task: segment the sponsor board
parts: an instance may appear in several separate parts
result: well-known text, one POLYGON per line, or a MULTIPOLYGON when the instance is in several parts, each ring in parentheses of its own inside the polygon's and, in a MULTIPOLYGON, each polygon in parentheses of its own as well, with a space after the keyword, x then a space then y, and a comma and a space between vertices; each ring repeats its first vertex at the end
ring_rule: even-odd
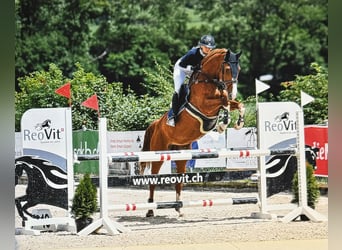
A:
POLYGON ((258 128, 259 136, 258 134, 259 146, 260 148, 275 149, 292 147, 296 147, 297 127, 297 121, 296 112, 300 110, 300 107, 296 103, 290 102, 268 102, 266 103, 258 103, 258 128))
POLYGON ((47 229, 47 224, 45 219, 50 218, 52 224, 66 224, 71 225, 75 222, 71 217, 71 197, 73 197, 73 190, 74 184, 73 171, 72 133, 71 108, 40 108, 27 110, 23 115, 21 119, 21 138, 22 150, 17 150, 23 153, 15 159, 15 168, 16 180, 22 176, 25 171, 27 178, 26 195, 15 198, 18 212, 25 222, 25 227, 30 228, 31 221, 39 230, 47 229), (43 214, 37 213, 35 217, 39 217, 39 222, 32 222, 36 219, 31 219, 32 216, 26 211, 31 207, 37 207, 42 204, 55 206, 67 210, 64 217, 53 218, 47 213, 43 214), (29 216, 26 221, 25 215, 29 216), (42 224, 43 228, 39 228, 42 224))
POLYGON ((328 126, 308 125, 304 127, 305 139, 305 144, 318 149, 317 153, 316 162, 317 169, 315 171, 315 175, 324 177, 328 177, 328 126))

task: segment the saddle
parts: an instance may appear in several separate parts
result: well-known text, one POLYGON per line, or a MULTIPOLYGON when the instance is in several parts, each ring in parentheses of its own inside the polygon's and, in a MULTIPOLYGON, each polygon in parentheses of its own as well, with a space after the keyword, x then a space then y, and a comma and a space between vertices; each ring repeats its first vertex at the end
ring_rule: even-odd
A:
MULTIPOLYGON (((201 125, 200 129, 201 133, 206 133, 214 129, 218 119, 218 116, 210 117, 208 117, 203 114, 195 107, 188 101, 188 98, 190 93, 189 84, 183 84, 181 87, 179 94, 179 110, 176 116, 179 116, 181 112, 185 110, 192 116, 197 119, 200 123, 201 125)), ((168 112, 168 116, 170 116, 173 114, 172 107, 168 112)))

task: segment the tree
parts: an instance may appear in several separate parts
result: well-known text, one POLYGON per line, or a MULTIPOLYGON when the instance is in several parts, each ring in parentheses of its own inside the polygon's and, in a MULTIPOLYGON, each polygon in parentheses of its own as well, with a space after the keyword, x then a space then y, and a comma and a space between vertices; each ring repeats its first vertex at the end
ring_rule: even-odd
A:
MULTIPOLYGON (((119 1, 97 0, 86 1, 76 0, 69 1, 63 0, 41 1, 17 0, 15 4, 16 10, 16 46, 15 50, 16 70, 16 84, 37 84, 38 88, 29 85, 38 92, 43 89, 48 92, 47 86, 42 86, 38 76, 43 78, 54 88, 70 80, 74 89, 85 80, 87 87, 87 91, 83 88, 74 96, 73 104, 77 111, 75 129, 80 128, 84 122, 89 127, 94 127, 96 123, 96 114, 84 110, 78 102, 98 91, 99 100, 102 108, 101 113, 111 117, 110 125, 113 129, 128 130, 135 125, 137 129, 143 128, 155 117, 166 111, 172 89, 173 81, 168 72, 179 57, 191 47, 196 45, 200 36, 209 33, 214 35, 218 47, 230 48, 234 51, 243 50, 243 55, 240 60, 241 70, 239 77, 239 99, 245 100, 254 95, 254 79, 266 73, 272 74, 275 78, 270 82, 271 86, 269 100, 273 100, 282 89, 281 82, 291 82, 298 76, 305 76, 311 73, 310 65, 314 62, 327 69, 327 0, 289 0, 285 2, 280 0, 268 1, 263 0, 197 1, 169 1, 155 0, 149 1, 127 0, 119 1), (150 76, 160 77, 157 64, 166 69, 166 75, 155 82, 150 76), (61 75, 50 81, 52 71, 51 64, 60 71, 61 75), (135 114, 126 112, 129 107, 135 114), (153 104, 145 107, 148 102, 153 104), (95 88, 92 84, 98 84, 95 88)), ((49 103, 42 100, 40 93, 34 94, 24 91, 35 100, 28 101, 24 93, 16 101, 19 109, 36 107, 41 105, 52 106, 66 102, 60 97, 48 96, 49 103)), ((309 118, 306 111, 307 122, 313 122, 313 117, 309 118)), ((316 111, 326 107, 320 103, 316 111)), ((23 110, 18 110, 16 115, 22 114, 23 110)), ((21 92, 18 86, 17 95, 21 92)), ((324 121, 324 117, 317 122, 324 121)), ((18 117, 16 126, 18 130, 18 117)), ((310 93, 316 97, 316 93, 310 93)))
MULTIPOLYGON (((318 182, 314 174, 314 171, 312 165, 308 164, 306 164, 306 171, 307 191, 307 196, 308 206, 314 209, 316 204, 318 201, 320 194, 320 192, 318 182)), ((298 172, 297 170, 293 178, 292 184, 292 188, 293 198, 291 202, 294 203, 298 203, 299 201, 299 191, 298 182, 299 184, 298 176, 298 172)))
POLYGON ((109 82, 114 81, 124 83, 124 89, 130 88, 139 95, 147 93, 143 83, 146 82, 144 71, 154 71, 155 61, 161 62, 165 65, 169 65, 169 61, 175 62, 181 54, 181 50, 185 51, 184 43, 178 35, 185 33, 186 14, 181 5, 174 1, 163 1, 159 0, 151 1, 131 1, 126 0, 118 2, 110 2, 110 6, 103 19, 99 24, 94 36, 96 41, 91 47, 92 54, 101 54, 105 52, 104 56, 98 59, 99 69, 102 74, 107 78, 109 82))
POLYGON ((191 47, 196 45, 200 36, 207 33, 214 35, 218 47, 230 48, 235 51, 242 50, 239 92, 246 97, 254 94, 254 79, 266 73, 273 75, 271 92, 276 96, 280 90, 279 82, 293 81, 295 75, 307 75, 310 71, 310 63, 315 62, 327 68, 327 32, 328 28, 327 15, 327 0, 290 0, 286 1, 276 0, 272 1, 258 0, 233 0, 227 1, 215 0, 203 2, 193 1, 172 1, 153 0, 149 1, 127 0, 119 1, 97 0, 86 1, 76 0, 68 1, 64 0, 38 1, 19 0, 15 2, 16 8, 16 79, 37 70, 47 70, 51 62, 60 67, 64 75, 71 77, 76 62, 80 62, 86 70, 95 73, 99 72, 106 77, 108 82, 122 82, 125 91, 129 88, 139 95, 145 94, 147 81, 144 72, 154 70, 154 61, 169 67, 191 47))
MULTIPOLYGON (((33 72, 29 75, 18 79, 21 91, 15 93, 15 103, 16 107, 15 124, 16 131, 20 131, 20 121, 22 116, 25 111, 31 108, 43 108, 62 107, 68 105, 68 99, 55 94, 55 90, 67 82, 71 83, 73 129, 76 130, 80 129, 84 126, 89 129, 97 129, 97 124, 98 118, 96 112, 81 105, 81 103, 91 96, 96 93, 98 98, 101 117, 107 117, 108 122, 107 129, 114 131, 139 130, 143 130, 155 119, 163 114, 168 108, 168 102, 163 98, 155 98, 148 95, 138 97, 135 93, 128 89, 125 94, 121 83, 108 83, 103 75, 96 75, 90 72, 86 72, 80 64, 75 65, 77 70, 73 73, 71 78, 65 77, 60 69, 55 64, 50 64, 48 71, 41 70, 33 72)), ((160 91, 150 86, 150 93, 156 93, 160 91)), ((156 84, 159 88, 162 85, 156 84)), ((170 91, 163 93, 172 93, 170 91)))
POLYGON ((72 204, 71 208, 71 212, 74 216, 77 228, 77 231, 79 231, 92 222, 92 215, 96 212, 98 207, 97 202, 97 189, 94 183, 92 183, 89 173, 86 173, 80 181, 77 187, 74 195, 72 204))
POLYGON ((328 0, 316 0, 312 1, 300 0, 290 0, 286 1, 278 0, 271 1, 259 0, 237 0, 225 1, 215 0, 208 2, 200 2, 194 6, 199 10, 199 14, 211 26, 219 46, 224 47, 229 47, 234 50, 240 50, 244 51, 241 61, 240 85, 242 85, 241 91, 247 96, 254 94, 254 86, 247 86, 253 83, 255 78, 265 74, 272 74, 274 78, 271 83, 273 87, 271 90, 276 96, 280 89, 279 83, 285 81, 289 81, 293 80, 295 75, 307 75, 310 71, 310 64, 316 62, 321 65, 327 66, 328 33, 327 10, 328 4, 328 0))
MULTIPOLYGON (((63 73, 69 76, 74 70, 75 62, 81 62, 84 68, 95 72, 97 67, 89 53, 89 47, 92 37, 90 30, 90 26, 93 22, 100 12, 99 7, 102 1, 89 1, 73 0, 69 1, 61 0, 41 1, 20 0, 15 1, 16 13, 16 40, 15 49, 16 71, 16 80, 34 71, 46 70, 52 62, 61 68, 63 73)), ((17 84, 15 90, 19 90, 17 84)))
POLYGON ((311 63, 312 74, 301 76, 297 75, 294 81, 287 82, 283 82, 281 85, 284 89, 279 93, 278 100, 282 100, 293 101, 300 104, 300 97, 301 90, 315 98, 314 101, 304 106, 304 120, 305 124, 322 124, 328 121, 328 74, 327 69, 322 66, 320 66, 316 63, 311 63))

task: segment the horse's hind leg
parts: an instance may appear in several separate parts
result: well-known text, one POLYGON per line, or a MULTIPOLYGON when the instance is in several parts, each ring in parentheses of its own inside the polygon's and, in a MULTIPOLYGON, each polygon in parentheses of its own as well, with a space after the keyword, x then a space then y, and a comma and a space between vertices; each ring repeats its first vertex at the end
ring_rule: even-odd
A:
MULTIPOLYGON (((150 194, 148 199, 148 203, 153 203, 154 201, 154 197, 153 199, 154 195, 155 185, 150 184, 152 185, 149 186, 150 194)), ((146 217, 153 217, 154 215, 154 211, 151 209, 149 209, 146 214, 146 217)))
MULTIPOLYGON (((152 165, 151 170, 151 174, 154 175, 158 174, 163 162, 153 162, 152 165)), ((148 203, 153 203, 154 201, 154 193, 156 185, 152 184, 150 184, 149 187, 149 194, 148 203)), ((146 213, 146 217, 153 217, 154 215, 154 213, 152 209, 151 209, 146 213)))
MULTIPOLYGON (((177 169, 177 173, 181 173, 181 174, 186 172, 186 165, 187 161, 177 161, 176 163, 177 169)), ((176 191, 176 201, 180 201, 181 199, 181 192, 183 187, 183 183, 176 183, 175 187, 176 191)), ((176 208, 176 210, 179 214, 179 216, 183 216, 183 215, 180 210, 180 208, 176 208)))
MULTIPOLYGON (((150 184, 149 187, 150 192, 149 193, 148 203, 150 203, 154 202, 154 198, 153 200, 154 195, 155 185, 150 184)), ((151 162, 148 163, 144 162, 140 162, 140 175, 144 175, 145 171, 145 170, 151 162)), ((154 215, 154 214, 153 210, 148 210, 147 214, 146 212, 146 217, 153 217, 154 215)))

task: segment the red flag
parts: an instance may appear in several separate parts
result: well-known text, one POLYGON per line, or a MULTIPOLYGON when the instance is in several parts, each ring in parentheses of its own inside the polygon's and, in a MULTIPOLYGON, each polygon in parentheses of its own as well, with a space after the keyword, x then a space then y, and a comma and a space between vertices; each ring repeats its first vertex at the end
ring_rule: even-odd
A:
POLYGON ((99 111, 98 101, 97 96, 95 93, 94 95, 90 97, 86 100, 84 102, 83 101, 81 105, 89 108, 94 109, 98 111, 99 111))
POLYGON ((71 97, 70 86, 70 82, 69 82, 65 84, 56 90, 55 89, 55 93, 70 99, 71 97))

